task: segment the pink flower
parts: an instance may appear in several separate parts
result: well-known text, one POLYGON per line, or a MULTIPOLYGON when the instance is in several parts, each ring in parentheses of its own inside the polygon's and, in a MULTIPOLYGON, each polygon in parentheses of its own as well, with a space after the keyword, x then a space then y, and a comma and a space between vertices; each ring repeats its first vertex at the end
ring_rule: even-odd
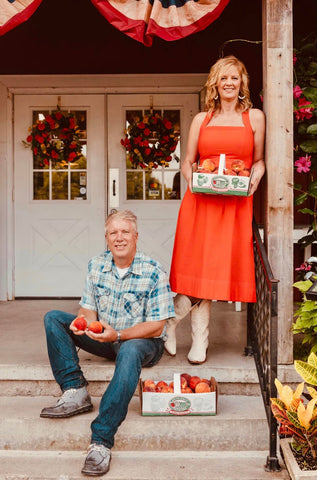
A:
POLYGON ((299 158, 294 164, 297 169, 297 172, 300 173, 306 173, 310 171, 311 163, 311 156, 308 156, 307 153, 305 157, 299 157, 299 158))
POLYGON ((294 66, 297 60, 297 58, 296 54, 293 54, 293 64, 294 66))
POLYGON ((305 262, 300 265, 301 266, 295 269, 297 271, 310 271, 312 267, 306 262, 305 262))
POLYGON ((294 98, 298 98, 297 99, 302 95, 302 90, 297 84, 293 89, 293 94, 294 98))
POLYGON ((309 119, 313 117, 312 113, 314 109, 313 107, 309 107, 307 106, 312 104, 308 101, 303 97, 298 99, 298 107, 299 107, 297 111, 295 111, 295 117, 297 121, 301 121, 305 119, 309 119))

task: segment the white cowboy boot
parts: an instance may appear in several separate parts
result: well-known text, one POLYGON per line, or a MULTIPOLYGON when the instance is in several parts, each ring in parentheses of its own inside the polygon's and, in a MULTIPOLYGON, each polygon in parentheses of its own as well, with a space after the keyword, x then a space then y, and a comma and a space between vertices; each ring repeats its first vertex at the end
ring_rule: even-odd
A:
POLYGON ((211 300, 203 300, 191 311, 192 345, 190 351, 188 355, 188 361, 194 364, 198 364, 202 363, 206 361, 206 354, 209 343, 208 337, 209 335, 209 324, 210 316, 211 300))
POLYGON ((185 295, 177 294, 174 298, 174 303, 175 317, 168 319, 166 327, 166 332, 168 337, 165 343, 165 351, 172 356, 176 356, 176 328, 179 322, 189 313, 192 308, 191 300, 185 295))

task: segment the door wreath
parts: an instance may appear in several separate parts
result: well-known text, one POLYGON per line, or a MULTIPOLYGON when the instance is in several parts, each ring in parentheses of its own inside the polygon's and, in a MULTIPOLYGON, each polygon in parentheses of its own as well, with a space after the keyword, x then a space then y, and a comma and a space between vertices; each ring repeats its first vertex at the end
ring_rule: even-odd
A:
POLYGON ((48 115, 42 120, 37 120, 35 125, 30 128, 30 133, 23 142, 25 146, 30 147, 40 166, 49 165, 49 161, 56 162, 73 162, 82 156, 82 146, 79 139, 79 134, 80 130, 72 113, 67 113, 57 110, 48 115))
POLYGON ((130 168, 135 169, 139 167, 143 169, 155 169, 160 166, 169 167, 169 164, 173 158, 179 163, 179 158, 175 153, 176 148, 181 134, 175 130, 171 122, 167 118, 163 118, 158 114, 143 116, 142 120, 137 119, 129 123, 128 127, 125 131, 125 138, 121 139, 121 143, 126 150, 127 154, 127 161, 132 163, 130 168))

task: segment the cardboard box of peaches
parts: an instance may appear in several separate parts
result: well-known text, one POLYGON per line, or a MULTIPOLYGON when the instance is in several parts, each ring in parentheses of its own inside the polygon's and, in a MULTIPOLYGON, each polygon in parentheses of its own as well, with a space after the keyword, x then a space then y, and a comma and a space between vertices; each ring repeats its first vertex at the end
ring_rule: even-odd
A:
POLYGON ((167 416, 196 415, 216 415, 217 411, 218 386, 214 377, 207 379, 201 378, 197 375, 191 376, 185 373, 183 374, 175 373, 173 377, 173 381, 154 381, 150 379, 145 380, 141 378, 139 384, 141 407, 141 414, 144 416, 167 416))
POLYGON ((244 162, 241 160, 232 160, 230 169, 226 169, 226 155, 221 153, 218 168, 213 160, 209 159, 204 160, 201 165, 193 164, 192 183, 192 191, 195 193, 202 193, 226 195, 244 196, 248 196, 251 184, 250 180, 252 175, 252 170, 246 168, 244 162))

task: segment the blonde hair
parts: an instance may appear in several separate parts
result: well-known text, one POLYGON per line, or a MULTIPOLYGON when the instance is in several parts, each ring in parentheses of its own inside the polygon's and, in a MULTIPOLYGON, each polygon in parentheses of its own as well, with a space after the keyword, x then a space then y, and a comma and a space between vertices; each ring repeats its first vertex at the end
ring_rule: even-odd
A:
POLYGON ((131 222, 135 233, 137 233, 137 218, 135 214, 132 211, 128 210, 124 210, 118 211, 120 210, 114 210, 107 218, 105 224, 105 234, 107 235, 109 223, 114 219, 119 219, 129 221, 131 222))
POLYGON ((229 67, 234 66, 238 69, 241 81, 239 96, 245 97, 237 100, 236 110, 243 112, 253 107, 250 99, 249 82, 249 77, 245 65, 233 55, 222 58, 218 59, 216 63, 211 68, 205 86, 206 90, 205 107, 206 111, 216 111, 221 109, 221 103, 218 94, 217 86, 221 76, 229 67))

